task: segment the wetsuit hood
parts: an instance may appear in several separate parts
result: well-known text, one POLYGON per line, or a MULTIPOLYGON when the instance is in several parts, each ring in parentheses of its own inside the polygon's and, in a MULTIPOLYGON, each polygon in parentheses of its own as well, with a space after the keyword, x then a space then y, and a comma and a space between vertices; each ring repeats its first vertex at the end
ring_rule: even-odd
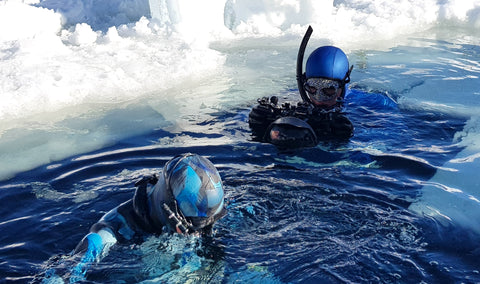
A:
POLYGON ((300 45, 297 57, 296 78, 299 92, 304 102, 312 103, 312 102, 304 89, 304 85, 307 79, 312 78, 321 78, 339 81, 341 84, 343 89, 341 98, 345 97, 346 84, 350 82, 350 75, 353 68, 353 65, 349 67, 348 58, 342 50, 334 46, 323 46, 316 49, 309 56, 306 63, 305 73, 303 73, 303 61, 305 50, 313 30, 311 26, 309 26, 304 36, 300 45))
POLYGON ((306 78, 322 78, 340 81, 343 82, 349 79, 349 63, 347 57, 344 52, 340 49, 336 47, 332 46, 322 46, 313 51, 308 58, 306 64, 306 78))
POLYGON ((226 215, 226 209, 224 203, 224 196, 223 185, 219 173, 213 164, 205 158, 195 154, 186 153, 175 157, 167 163, 164 167, 162 176, 148 195, 148 199, 152 221, 159 225, 167 225, 169 228, 182 233, 196 231, 203 231, 205 228, 210 229, 214 222, 226 215), (178 222, 182 223, 180 228, 178 222))
POLYGON ((149 189, 147 197, 147 203, 149 210, 150 216, 150 221, 154 227, 158 228, 162 228, 168 224, 168 216, 161 206, 162 204, 171 202, 172 197, 171 196, 166 189, 164 177, 160 174, 158 182, 154 186, 149 189))

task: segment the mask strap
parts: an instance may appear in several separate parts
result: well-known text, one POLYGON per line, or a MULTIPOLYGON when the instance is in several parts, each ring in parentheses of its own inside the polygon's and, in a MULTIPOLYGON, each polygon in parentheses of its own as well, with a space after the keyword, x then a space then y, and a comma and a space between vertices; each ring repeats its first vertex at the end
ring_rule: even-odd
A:
POLYGON ((343 82, 343 86, 344 85, 350 82, 350 75, 352 71, 354 66, 352 64, 351 66, 345 75, 345 76, 342 81, 343 82))

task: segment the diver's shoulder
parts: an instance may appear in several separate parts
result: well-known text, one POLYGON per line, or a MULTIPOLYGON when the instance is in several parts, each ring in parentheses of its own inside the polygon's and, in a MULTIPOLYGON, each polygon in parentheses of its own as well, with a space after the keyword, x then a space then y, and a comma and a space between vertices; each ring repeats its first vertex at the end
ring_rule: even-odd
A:
POLYGON ((345 101, 348 106, 357 106, 355 105, 363 106, 380 109, 387 109, 396 110, 398 109, 398 105, 395 99, 389 94, 384 92, 370 91, 366 91, 359 89, 349 89, 345 97, 345 101))

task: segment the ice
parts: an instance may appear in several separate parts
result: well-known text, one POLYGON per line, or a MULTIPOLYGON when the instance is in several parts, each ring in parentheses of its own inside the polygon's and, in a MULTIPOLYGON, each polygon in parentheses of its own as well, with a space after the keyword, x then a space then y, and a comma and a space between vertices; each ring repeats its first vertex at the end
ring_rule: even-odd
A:
MULTIPOLYGON (((174 86, 182 79, 210 72, 222 66, 223 56, 210 48, 209 44, 216 41, 226 42, 249 37, 284 38, 289 35, 299 38, 310 23, 315 29, 312 40, 327 39, 330 43, 337 44, 347 51, 367 45, 366 37, 371 47, 382 40, 386 42, 403 35, 424 31, 438 24, 448 24, 452 21, 476 28, 479 21, 480 1, 426 1, 415 3, 406 0, 393 2, 389 1, 281 1, 275 0, 251 1, 210 1, 208 6, 201 2, 166 0, 140 0, 130 1, 96 0, 66 1, 48 0, 37 2, 2 0, 0 4, 0 66, 2 102, 0 106, 0 119, 8 121, 28 117, 33 114, 53 112, 68 107, 89 104, 123 101, 145 96, 154 91, 164 90, 174 86)), ((289 41, 289 45, 297 45, 297 41, 289 41)))

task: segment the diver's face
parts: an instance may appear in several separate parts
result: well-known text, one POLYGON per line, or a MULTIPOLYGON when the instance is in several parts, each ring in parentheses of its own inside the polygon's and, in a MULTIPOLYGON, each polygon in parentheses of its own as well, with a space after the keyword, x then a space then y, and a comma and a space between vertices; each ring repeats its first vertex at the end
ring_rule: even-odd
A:
POLYGON ((309 78, 304 85, 304 87, 311 101, 315 106, 324 107, 331 107, 335 105, 337 101, 342 96, 343 89, 338 81, 321 78, 309 78))

